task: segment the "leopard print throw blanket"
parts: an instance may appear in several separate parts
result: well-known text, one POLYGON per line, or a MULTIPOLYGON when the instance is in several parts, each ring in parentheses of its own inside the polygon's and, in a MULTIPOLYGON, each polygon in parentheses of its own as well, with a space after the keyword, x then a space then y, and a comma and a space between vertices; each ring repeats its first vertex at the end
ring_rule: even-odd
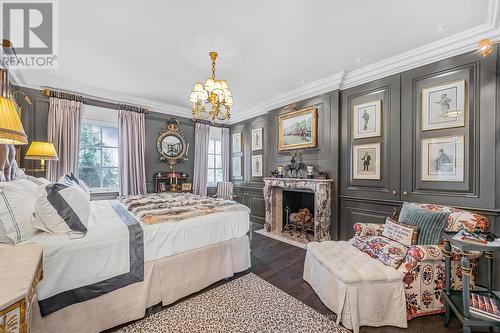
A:
POLYGON ((146 224, 153 224, 165 222, 172 222, 203 215, 227 211, 245 211, 249 212, 248 208, 234 201, 199 196, 191 194, 179 193, 163 193, 159 194, 136 195, 119 197, 118 199, 137 219, 146 224))

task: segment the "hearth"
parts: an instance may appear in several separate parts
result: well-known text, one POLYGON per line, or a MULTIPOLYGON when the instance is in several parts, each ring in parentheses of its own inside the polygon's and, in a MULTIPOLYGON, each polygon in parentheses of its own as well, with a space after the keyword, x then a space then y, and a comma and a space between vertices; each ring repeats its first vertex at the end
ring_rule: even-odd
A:
MULTIPOLYGON (((304 193, 299 195, 307 195, 311 194, 313 203, 309 206, 294 208, 297 210, 301 208, 308 208, 312 214, 314 218, 312 231, 314 236, 311 240, 319 241, 326 240, 330 240, 331 202, 332 180, 326 179, 310 179, 288 178, 276 178, 266 177, 264 180, 264 197, 266 212, 265 230, 270 233, 288 235, 283 232, 286 223, 284 197, 288 195, 284 192, 293 192, 304 193)), ((303 197, 304 201, 310 200, 303 197)))
POLYGON ((302 190, 283 190, 283 202, 282 206, 284 210, 283 215, 283 227, 282 231, 299 238, 305 238, 305 240, 310 240, 314 239, 314 193, 310 190, 302 190))

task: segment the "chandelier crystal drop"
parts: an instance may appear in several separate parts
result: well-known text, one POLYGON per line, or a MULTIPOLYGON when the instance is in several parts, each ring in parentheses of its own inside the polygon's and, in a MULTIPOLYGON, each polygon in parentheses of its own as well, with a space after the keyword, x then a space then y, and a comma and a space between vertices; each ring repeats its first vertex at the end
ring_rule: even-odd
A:
POLYGON ((217 80, 215 77, 215 71, 217 52, 211 51, 209 55, 212 61, 212 76, 206 80, 205 85, 199 82, 195 83, 189 99, 193 103, 192 114, 193 119, 210 120, 213 122, 217 120, 222 121, 230 119, 230 110, 233 104, 233 96, 226 80, 217 80))

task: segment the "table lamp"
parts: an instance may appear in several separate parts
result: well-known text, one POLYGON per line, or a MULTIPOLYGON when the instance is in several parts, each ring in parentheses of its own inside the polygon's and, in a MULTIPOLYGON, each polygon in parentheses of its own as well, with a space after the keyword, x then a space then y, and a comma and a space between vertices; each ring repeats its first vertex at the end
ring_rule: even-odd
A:
POLYGON ((59 160, 53 143, 49 142, 33 141, 29 147, 24 159, 35 160, 40 160, 41 165, 41 169, 35 171, 45 171, 45 160, 59 160))

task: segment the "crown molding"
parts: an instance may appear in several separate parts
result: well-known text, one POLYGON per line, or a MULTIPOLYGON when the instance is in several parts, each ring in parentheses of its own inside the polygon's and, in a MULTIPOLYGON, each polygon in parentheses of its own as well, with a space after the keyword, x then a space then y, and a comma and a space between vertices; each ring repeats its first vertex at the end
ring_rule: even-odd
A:
MULTIPOLYGON (((105 100, 144 107, 151 111, 175 116, 186 117, 191 117, 191 109, 189 108, 142 98, 90 86, 72 83, 68 81, 58 80, 58 81, 50 85, 50 88, 57 89, 64 91, 74 92, 78 94, 98 97, 105 100)), ((21 75, 18 75, 18 85, 28 88, 39 90, 43 88, 47 88, 47 81, 42 77, 31 78, 29 83, 23 80, 21 75)))
POLYGON ((424 65, 471 51, 476 50, 478 42, 484 38, 489 38, 494 41, 500 38, 500 0, 488 0, 488 6, 486 22, 475 27, 397 55, 377 62, 352 71, 343 71, 280 94, 251 108, 243 110, 234 115, 232 120, 240 121, 260 115, 274 109, 317 95, 337 89, 346 89, 424 65))
MULTIPOLYGON (((263 101, 252 107, 239 109, 236 107, 228 124, 233 124, 254 117, 265 114, 271 110, 312 97, 338 89, 345 89, 395 74, 427 64, 477 49, 477 43, 484 38, 489 38, 494 41, 500 39, 500 0, 488 0, 488 9, 485 23, 453 35, 363 67, 352 71, 344 70, 329 76, 282 93, 263 101)), ((190 108, 132 96, 94 87, 81 85, 69 82, 58 81, 53 88, 61 87, 62 90, 70 90, 85 94, 130 104, 146 107, 152 111, 176 116, 189 117, 191 113, 190 108)), ((42 73, 28 82, 23 78, 22 71, 11 69, 10 72, 17 84, 28 88, 39 89, 48 84, 42 73)), ((0 47, 0 54, 4 51, 0 47)))

